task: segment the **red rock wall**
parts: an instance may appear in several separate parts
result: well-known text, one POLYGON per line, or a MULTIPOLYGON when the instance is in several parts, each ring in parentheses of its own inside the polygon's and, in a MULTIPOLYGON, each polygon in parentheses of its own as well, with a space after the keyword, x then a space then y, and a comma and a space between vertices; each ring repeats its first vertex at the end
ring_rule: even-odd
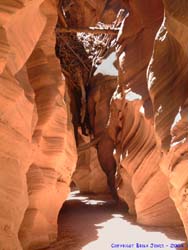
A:
POLYGON ((144 225, 163 226, 167 226, 181 224, 180 219, 176 210, 173 202, 170 198, 168 189, 167 180, 163 173, 161 172, 159 162, 160 164, 161 155, 156 143, 153 125, 150 120, 147 120, 142 112, 143 108, 141 101, 137 99, 130 101, 128 99, 128 94, 122 95, 117 91, 113 97, 111 105, 111 118, 109 128, 108 126, 109 132, 115 143, 116 147, 115 154, 114 154, 117 164, 117 169, 118 175, 116 179, 118 193, 121 199, 125 200, 128 204, 129 208, 129 213, 137 215, 137 222, 144 225), (171 216, 168 215, 170 210, 171 216))
MULTIPOLYGON (((114 76, 109 76, 99 73, 90 80, 90 90, 88 94, 88 108, 90 119, 90 124, 94 135, 97 136, 105 131, 109 117, 110 101, 117 84, 117 78, 114 76)), ((107 179, 105 174, 100 165, 97 155, 97 151, 95 147, 91 147, 86 150, 79 152, 78 157, 77 167, 75 172, 73 176, 73 179, 80 191, 85 192, 102 193, 109 192, 109 189, 107 185, 107 179)), ((90 139, 89 137, 80 136, 79 141, 80 145, 88 143, 90 139)))
MULTIPOLYGON (((118 175, 116 181, 119 196, 129 204, 129 213, 136 213, 138 223, 157 226, 162 225, 173 225, 182 224, 173 201, 169 196, 168 181, 166 177, 162 172, 160 168, 161 154, 161 149, 157 144, 153 122, 152 105, 147 85, 146 71, 152 54, 155 36, 159 28, 163 18, 163 7, 162 2, 157 0, 149 1, 135 1, 127 1, 127 8, 129 11, 129 15, 122 25, 118 40, 119 44, 118 50, 119 64, 119 86, 113 96, 111 104, 111 111, 109 128, 109 133, 116 146, 115 154, 118 170, 118 175)), ((161 94, 160 98, 167 101, 167 97, 161 94)), ((165 80, 162 77, 161 81, 165 80)))
POLYGON ((1 198, 0 205, 1 209, 0 216, 0 248, 8 250, 21 249, 21 245, 18 239, 18 234, 24 248, 48 245, 56 236, 57 229, 56 225, 58 212, 69 190, 69 185, 76 162, 76 148, 73 136, 73 131, 69 109, 69 102, 65 87, 65 82, 62 78, 59 64, 54 54, 55 38, 54 29, 57 17, 56 8, 56 1, 50 0, 35 0, 29 1, 24 0, 20 1, 5 1, 0 4, 1 15, 0 20, 0 52, 1 56, 0 65, 0 98, 1 108, 0 128, 1 138, 0 147, 1 175, 0 188, 1 198))
POLYGON ((117 52, 119 59, 119 80, 120 84, 125 86, 125 88, 131 88, 132 91, 140 95, 144 102, 145 113, 148 118, 152 117, 152 107, 149 94, 148 92, 146 74, 147 67, 152 54, 154 40, 156 33, 159 28, 162 21, 163 15, 163 6, 161 0, 158 1, 154 0, 148 1, 146 0, 142 1, 136 0, 131 1, 127 1, 127 9, 129 13, 128 16, 122 24, 121 29, 118 36, 118 44, 119 44, 117 52))
MULTIPOLYGON (((115 18, 116 8, 125 4, 130 14, 123 23, 118 37, 119 79, 119 87, 114 94, 111 105, 111 115, 108 131, 116 146, 114 153, 117 164, 117 172, 116 183, 119 196, 128 203, 130 213, 136 213, 138 222, 147 225, 179 225, 182 219, 188 237, 187 188, 188 184, 187 171, 188 156, 187 143, 187 123, 188 98, 187 94, 188 64, 188 50, 187 46, 188 36, 188 1, 168 0, 141 0, 119 1, 119 5, 112 0, 104 9, 106 1, 88 1, 85 6, 82 1, 77 1, 71 6, 64 6, 75 18, 70 24, 87 27, 101 20, 110 24, 115 18), (149 63, 148 80, 145 74, 149 63), (164 8, 165 17, 161 26, 164 8), (115 11, 111 11, 110 5, 114 7, 115 11)), ((69 106, 70 101, 65 85, 65 81, 61 74, 59 63, 54 54, 55 40, 54 28, 57 20, 56 5, 56 0, 17 0, 13 1, 7 0, 0 3, 0 134, 1 138, 0 145, 0 192, 1 196, 0 205, 0 249, 11 250, 31 249, 48 246, 56 237, 58 212, 68 193, 72 174, 76 166, 77 155, 69 106)), ((91 149, 79 156, 78 168, 74 176, 75 180, 80 189, 97 192, 107 188, 105 176, 100 173, 95 150, 91 149), (100 178, 102 185, 96 188, 96 184, 100 178)), ((94 92, 94 99, 98 126, 100 131, 105 129, 109 110, 105 97, 109 100, 112 93, 109 87, 106 93, 101 86, 102 92, 94 92)))
POLYGON ((63 0, 62 3, 64 11, 69 14, 67 18, 70 26, 75 27, 86 27, 95 26, 97 22, 102 22, 106 24, 112 24, 112 23, 116 18, 116 16, 119 10, 120 9, 125 7, 125 0, 107 0, 109 1, 103 0, 86 0, 82 1, 78 0, 70 1, 65 1, 63 0))
POLYGON ((188 1, 174 1, 164 0, 165 16, 163 23, 156 37, 154 51, 148 71, 148 85, 150 89, 150 94, 152 98, 155 116, 155 129, 157 137, 158 145, 161 149, 162 153, 162 158, 160 164, 162 171, 166 175, 171 197, 173 200, 184 224, 187 236, 188 236, 187 188, 188 184, 187 165, 188 160, 187 153, 187 107, 188 87, 187 83, 188 79, 188 47, 187 43, 188 37, 188 1))
MULTIPOLYGON (((97 151, 95 147, 91 147, 87 149, 78 153, 78 160, 76 168, 76 170, 74 173, 72 178, 78 189, 83 193, 105 193, 109 192, 107 184, 106 174, 102 171, 100 164, 98 160, 97 151)), ((89 142, 89 138, 85 136, 81 135, 80 136, 79 141, 81 144, 85 144, 89 142)))

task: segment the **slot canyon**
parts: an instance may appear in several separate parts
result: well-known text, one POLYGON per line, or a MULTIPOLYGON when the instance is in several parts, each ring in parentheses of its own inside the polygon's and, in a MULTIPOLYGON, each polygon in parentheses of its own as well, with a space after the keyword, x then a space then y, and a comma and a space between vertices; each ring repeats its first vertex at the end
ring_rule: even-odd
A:
POLYGON ((188 150, 188 0, 0 0, 0 163, 0 250, 70 250, 147 249, 183 250, 188 249, 188 150))

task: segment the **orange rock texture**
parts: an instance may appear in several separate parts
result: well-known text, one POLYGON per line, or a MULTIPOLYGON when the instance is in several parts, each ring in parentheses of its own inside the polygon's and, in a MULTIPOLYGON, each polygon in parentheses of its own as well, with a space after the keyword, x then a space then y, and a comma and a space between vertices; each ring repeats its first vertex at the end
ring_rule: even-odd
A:
POLYGON ((65 86, 65 82, 61 75, 61 70, 54 51, 55 43, 55 36, 54 29, 57 19, 56 1, 35 0, 29 1, 24 0, 12 2, 8 0, 0 2, 0 76, 0 101, 1 105, 0 122, 1 141, 0 146, 0 159, 1 163, 0 178, 0 191, 1 195, 0 208, 0 248, 8 250, 31 249, 46 246, 56 238, 58 213, 69 191, 69 184, 76 164, 77 156, 72 124, 69 109, 69 99, 65 86))
MULTIPOLYGON (((100 73, 90 79, 90 88, 88 96, 88 108, 91 126, 93 130, 94 135, 97 136, 104 133, 106 127, 108 122, 109 117, 110 105, 110 101, 117 84, 117 78, 114 76, 108 76, 100 73)), ((97 151, 95 147, 91 147, 78 153, 78 158, 77 167, 75 172, 73 176, 73 180, 80 191, 85 192, 101 193, 110 192, 107 184, 106 176, 102 170, 100 164, 98 160, 97 151)), ((79 141, 81 145, 88 143, 88 137, 80 136, 79 141)))
POLYGON ((110 1, 102 0, 90 0, 78 1, 80 0, 69 1, 61 0, 62 4, 64 11, 64 12, 69 14, 67 18, 69 25, 70 23, 72 27, 84 27, 95 26, 97 22, 102 22, 107 24, 111 24, 116 18, 116 16, 119 10, 120 9, 125 7, 125 0, 108 0, 110 1))
MULTIPOLYGON (((95 193, 93 194, 101 193, 105 193, 109 192, 105 173, 103 172, 100 166, 97 155, 97 151, 95 147, 91 147, 87 149, 78 153, 78 160, 76 168, 76 170, 73 175, 72 179, 78 189, 83 193, 95 193)), ((88 143, 88 138, 83 136, 79 138, 79 141, 83 143, 84 144, 88 143)))
POLYGON ((187 44, 188 34, 188 1, 174 1, 164 0, 165 13, 165 17, 156 38, 153 55, 148 70, 148 85, 153 104, 155 121, 155 129, 158 145, 162 152, 162 158, 160 164, 161 169, 166 176, 170 192, 170 196, 173 200, 183 222, 187 236, 188 236, 188 204, 187 200, 188 186, 187 161, 188 161, 187 152, 187 99, 188 87, 187 83, 188 77, 188 48, 187 44))
MULTIPOLYGON (((96 113, 96 126, 95 135, 103 131, 107 123, 109 116, 109 106, 111 97, 117 84, 116 78, 112 79, 108 76, 101 75, 92 79, 93 73, 95 70, 96 63, 95 59, 102 59, 107 49, 104 45, 110 47, 110 42, 107 40, 112 40, 112 38, 107 35, 98 35, 98 39, 95 40, 95 35, 87 34, 81 34, 84 36, 79 40, 76 34, 60 33, 57 46, 58 55, 60 59, 63 71, 66 77, 66 81, 69 88, 71 99, 71 110, 73 114, 73 121, 75 132, 76 141, 78 146, 89 142, 90 138, 85 128, 89 122, 84 120, 84 115, 85 111, 84 104, 88 102, 89 119, 91 123, 96 113), (110 82, 110 86, 108 89, 108 82, 110 82)), ((59 21, 58 26, 63 28, 67 27, 82 28, 86 28, 99 25, 101 27, 99 22, 110 25, 115 21, 120 8, 125 5, 123 1, 108 1, 102 0, 93 1, 89 0, 83 1, 76 0, 72 1, 62 1, 62 14, 64 17, 65 21, 59 21)), ((79 153, 76 170, 72 179, 81 192, 105 193, 109 191, 108 189, 106 177, 102 170, 98 160, 96 148, 92 147, 79 153)), ((93 124, 91 124, 92 129, 94 130, 93 124)), ((80 33, 78 37, 82 37, 80 33)))
MULTIPOLYGON (((118 176, 116 181, 119 196, 129 204, 129 213, 136 213, 138 222, 147 225, 173 225, 182 224, 179 215, 173 201, 169 196, 168 179, 160 169, 162 156, 161 148, 156 139, 153 121, 153 109, 147 85, 146 71, 153 51, 154 40, 157 32, 162 22, 164 9, 162 2, 157 0, 147 1, 127 1, 127 7, 129 14, 122 25, 118 40, 119 46, 117 51, 119 59, 119 86, 113 96, 111 104, 111 111, 109 129, 109 133, 115 144, 115 150, 114 155, 116 159, 118 176)), ((168 94, 169 89, 165 88, 168 81, 166 83, 166 71, 171 72, 173 71, 164 70, 164 64, 168 68, 173 61, 166 63, 170 56, 165 54, 169 52, 168 46, 158 49, 159 45, 156 44, 154 50, 154 61, 156 57, 156 63, 152 62, 151 67, 154 67, 157 63, 156 70, 157 77, 151 73, 154 80, 159 79, 158 83, 152 85, 151 94, 154 87, 156 92, 153 91, 152 99, 154 104, 162 105, 162 101, 170 107, 174 107, 161 90, 163 85, 168 94), (161 55, 166 59, 160 64, 159 60, 161 55)), ((156 123, 156 128, 165 133, 166 129, 164 120, 168 122, 169 120, 166 112, 163 117, 163 123, 156 123)), ((165 33, 163 32, 163 37, 159 37, 161 44, 165 33)))
POLYGON ((111 118, 108 130, 116 146, 114 154, 117 164, 117 174, 116 181, 118 193, 121 199, 126 201, 129 207, 129 214, 137 214, 137 222, 144 225, 163 226, 169 226, 181 224, 180 219, 173 202, 169 196, 169 192, 166 178, 160 169, 161 152, 156 143, 154 131, 151 121, 145 118, 143 111, 144 110, 142 101, 136 98, 130 101, 129 98, 130 92, 122 94, 117 91, 113 97, 111 105, 111 118), (168 215, 170 210, 171 216, 168 215))
POLYGON ((159 28, 163 18, 163 7, 162 0, 157 1, 155 0, 148 1, 146 0, 144 1, 134 0, 132 1, 126 1, 127 3, 128 16, 122 24, 121 28, 121 32, 119 32, 118 39, 119 46, 117 50, 117 54, 119 58, 119 78, 120 84, 122 84, 127 88, 131 88, 132 91, 142 96, 144 103, 145 112, 147 117, 152 117, 152 108, 150 97, 148 92, 146 74, 147 67, 152 54, 154 39, 157 32, 159 28))
POLYGON ((138 223, 155 226, 174 226, 183 224, 188 237, 188 176, 187 172, 188 154, 188 122, 187 118, 188 106, 188 4, 187 0, 109 0, 83 0, 66 1, 48 0, 0 0, 0 155, 0 249, 9 250, 34 249, 45 248, 57 238, 57 219, 59 211, 69 192, 69 186, 72 179, 81 192, 109 192, 106 175, 102 171, 99 161, 109 166, 117 164, 116 179, 116 188, 120 199, 126 201, 129 207, 129 213, 136 214, 138 223), (88 28, 92 26, 117 28, 122 23, 118 36, 105 34, 96 36, 84 34, 81 40, 77 34, 55 34, 55 28, 57 21, 57 5, 62 15, 59 19, 58 28, 88 28), (116 48, 117 56, 118 77, 100 74, 93 76, 98 64, 116 48), (101 136, 96 146, 77 153, 77 147, 101 136), (64 47, 57 43, 56 54, 58 49, 65 57, 59 61, 55 55, 56 35, 59 40, 64 39, 64 47), (117 14, 122 7, 127 10, 127 16, 116 20, 117 14), (62 74, 61 70, 66 74, 66 80, 62 74))

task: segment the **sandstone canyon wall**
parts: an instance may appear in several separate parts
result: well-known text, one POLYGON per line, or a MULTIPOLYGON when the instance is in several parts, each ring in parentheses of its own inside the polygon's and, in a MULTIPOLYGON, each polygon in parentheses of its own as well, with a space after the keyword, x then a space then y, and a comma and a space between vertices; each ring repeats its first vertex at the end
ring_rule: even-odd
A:
MULTIPOLYGON (((163 20, 163 5, 162 1, 155 0, 149 1, 136 1, 127 1, 127 7, 129 14, 122 25, 121 31, 118 36, 118 40, 119 46, 117 52, 119 60, 119 85, 112 98, 111 107, 110 123, 108 129, 109 133, 115 144, 116 151, 114 155, 116 159, 118 176, 116 182, 119 196, 129 204, 129 212, 137 214, 137 221, 142 224, 158 226, 161 225, 177 225, 182 223, 173 201, 169 196, 168 182, 166 176, 161 172, 160 165, 162 154, 161 149, 156 139, 153 121, 153 107, 147 85, 146 71, 153 51, 153 46, 156 34, 163 20)), ((158 104, 164 99, 167 103, 168 99, 161 92, 158 104)), ((154 54, 156 54, 156 58, 160 57, 154 47, 154 54)), ((161 77, 158 71, 160 81, 166 80, 161 77)), ((157 92, 161 87, 158 86, 157 92)), ((166 126, 161 123, 160 126, 166 126)))
POLYGON ((0 53, 1 57, 0 64, 0 92, 1 112, 0 127, 1 139, 0 146, 1 156, 0 191, 1 195, 0 208, 0 248, 9 250, 27 248, 31 249, 47 245, 56 238, 57 228, 57 218, 59 210, 68 193, 71 176, 76 164, 77 155, 69 107, 69 98, 66 91, 65 82, 61 75, 61 70, 54 51, 55 43, 55 36, 54 29, 57 19, 56 1, 47 0, 13 1, 0 1, 0 53))
POLYGON ((160 164, 161 169, 166 176, 170 192, 170 196, 173 200, 183 222, 187 236, 188 236, 188 218, 187 187, 188 183, 187 164, 187 145, 187 120, 188 66, 188 47, 187 43, 188 39, 188 1, 174 1, 164 0, 165 13, 165 17, 156 38, 153 55, 148 70, 148 85, 154 109, 155 125, 155 129, 158 145, 162 153, 160 164))
MULTIPOLYGON (((106 177, 100 168, 96 149, 92 147, 78 154, 78 162, 76 145, 87 143, 91 138, 83 134, 80 125, 76 136, 74 124, 73 89, 72 82, 80 86, 83 96, 87 91, 87 81, 90 80, 87 103, 91 123, 94 116, 97 121, 96 134, 106 131, 114 143, 114 156, 117 164, 116 187, 120 198, 128 203, 130 214, 136 214, 138 223, 156 226, 175 226, 183 223, 188 237, 187 188, 188 184, 187 165, 187 153, 188 67, 188 5, 187 0, 143 0, 107 1, 87 1, 64 1, 64 10, 68 18, 67 23, 76 28, 94 26, 100 21, 112 25, 120 8, 125 8, 130 13, 123 21, 117 39, 118 79, 101 74, 89 80, 92 61, 86 53, 79 59, 85 47, 76 37, 76 47, 80 43, 81 52, 69 50, 66 65, 72 75, 65 79, 61 72, 60 64, 55 55, 55 28, 57 20, 57 0, 8 0, 0 2, 0 104, 0 165, 0 249, 11 250, 34 249, 46 247, 56 239, 58 213, 68 193, 72 175, 74 181, 82 192, 108 192, 106 177), (69 64, 70 57, 76 64, 69 64), (77 170, 73 174, 77 163, 77 170)), ((103 52, 109 44, 100 42, 99 46, 104 57, 103 52)), ((73 41, 77 35, 73 34, 69 41, 73 41)), ((85 35, 85 42, 90 39, 85 35)), ((61 59, 62 70, 65 70, 61 59)), ((68 49, 67 44, 62 50, 68 49)))
MULTIPOLYGON (((75 130, 75 135, 78 147, 90 141, 90 136, 85 136, 89 134, 85 128, 89 122, 84 120, 85 108, 85 104, 88 103, 88 112, 89 120, 93 115, 89 107, 91 102, 95 99, 94 109, 97 116, 98 123, 105 127, 109 116, 109 108, 110 100, 116 85, 116 78, 111 77, 101 74, 97 77, 92 77, 97 65, 96 61, 101 63, 103 57, 110 47, 110 41, 115 39, 115 35, 111 36, 104 34, 93 35, 88 33, 81 33, 77 35, 74 33, 58 33, 57 54, 60 59, 63 71, 65 73, 67 84, 69 88, 71 99, 71 110, 73 114, 73 122, 75 130)), ((65 21, 58 21, 59 28, 73 27, 79 31, 79 28, 87 28, 91 26, 96 26, 113 25, 120 8, 124 5, 123 1, 82 1, 76 0, 68 4, 68 1, 62 1, 62 14, 64 17, 65 21), (77 9, 81 10, 78 13, 77 9)), ((78 153, 78 160, 76 170, 72 179, 81 192, 86 192, 101 193, 108 192, 106 177, 99 164, 96 148, 92 147, 78 153)))
MULTIPOLYGON (((143 224, 152 225, 176 225, 181 224, 180 218, 186 217, 186 212, 181 213, 183 208, 178 207, 173 195, 179 196, 175 191, 172 193, 168 174, 164 170, 165 164, 169 162, 169 156, 165 158, 166 150, 166 146, 170 142, 171 132, 176 141, 175 137, 183 138, 183 133, 186 133, 185 125, 186 121, 184 116, 183 122, 179 123, 179 127, 170 132, 170 127, 172 124, 181 104, 186 111, 186 87, 179 89, 177 84, 170 84, 174 79, 179 78, 178 82, 187 79, 186 70, 187 57, 183 51, 186 51, 186 37, 181 36, 182 30, 186 35, 186 17, 182 25, 181 32, 176 34, 173 30, 178 31, 174 27, 174 15, 179 15, 178 21, 179 27, 181 27, 179 23, 182 15, 186 16, 185 7, 187 4, 169 1, 135 1, 123 1, 124 7, 128 10, 129 15, 123 22, 118 36, 117 55, 119 59, 119 66, 118 87, 112 98, 110 120, 108 131, 115 144, 115 149, 114 154, 117 164, 117 178, 116 183, 119 196, 129 204, 129 209, 130 213, 136 213, 138 222, 143 224), (172 40, 167 39, 165 35, 165 29, 172 29, 171 33, 180 40, 180 45, 172 46, 172 40), (177 96, 169 102, 164 93, 172 93, 171 87, 177 96), (152 54, 154 55, 150 64, 149 75, 149 80, 146 75, 147 70, 152 54), (159 44, 169 40, 169 44, 164 48, 159 44), (167 27, 162 23, 164 15, 165 8, 166 21, 167 27), (158 34, 155 43, 155 37, 160 27, 162 36, 158 34), (166 111, 164 111, 163 105, 166 105, 166 111), (175 105, 170 102, 177 102, 175 105), (180 131, 183 127, 184 132, 180 131), (183 49, 179 49, 182 45, 183 49), (163 60, 164 64, 160 62, 163 60), (167 112, 169 108, 169 115, 167 112)), ((87 27, 90 25, 95 25, 97 21, 112 20, 113 14, 110 19, 108 15, 109 11, 105 12, 103 2, 99 6, 97 1, 94 5, 90 0, 87 7, 77 2, 68 8, 72 11, 79 6, 82 11, 76 14, 74 25, 87 27), (92 9, 99 12, 97 19, 92 9), (92 19, 88 20, 86 13, 90 13, 92 19)), ((85 155, 81 157, 78 166, 78 172, 74 172, 78 182, 82 179, 82 185, 80 181, 80 187, 86 190, 90 188, 86 173, 91 173, 86 166, 90 164, 88 159, 89 153, 85 152, 85 155), (86 158, 88 163, 84 166, 86 158)), ((108 113, 108 108, 102 108, 98 110, 104 110, 108 113)), ((116 6, 111 0, 109 6, 116 6)), ((97 111, 99 116, 101 111, 97 111)), ((171 158, 174 153, 172 150, 171 158)), ((185 116, 186 112, 181 114, 185 116)))
MULTIPOLYGON (((93 194, 101 193, 105 193, 109 192, 105 173, 101 170, 100 164, 98 160, 97 151, 95 147, 91 147, 89 148, 84 150, 78 153, 78 160, 76 168, 76 170, 73 175, 72 179, 78 189, 83 193, 95 193, 93 194)), ((88 137, 83 136, 80 135, 79 142, 85 144, 89 143, 88 137)))
MULTIPOLYGON (((96 136, 104 132, 108 122, 109 117, 110 105, 110 101, 117 84, 117 77, 113 76, 108 76, 100 73, 90 79, 90 89, 88 95, 88 108, 90 120, 90 124, 94 131, 93 132, 96 136)), ((73 176, 73 179, 80 191, 85 192, 102 193, 109 192, 109 188, 107 185, 107 179, 105 174, 102 170, 98 158, 97 151, 95 147, 91 147, 79 152, 78 157, 77 167, 75 172, 73 176)), ((81 145, 87 144, 89 142, 88 137, 81 136, 83 137, 79 140, 81 145)))

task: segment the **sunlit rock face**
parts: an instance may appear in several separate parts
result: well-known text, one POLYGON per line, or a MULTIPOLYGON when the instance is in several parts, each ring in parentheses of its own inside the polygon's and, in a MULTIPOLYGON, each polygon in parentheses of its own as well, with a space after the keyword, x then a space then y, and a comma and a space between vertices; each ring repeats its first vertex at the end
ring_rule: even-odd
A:
POLYGON ((169 196, 167 180, 163 173, 161 172, 159 164, 161 158, 161 154, 156 144, 154 129, 150 120, 146 119, 143 110, 142 101, 137 98, 134 99, 132 94, 132 99, 131 101, 128 93, 118 94, 118 89, 114 94, 111 105, 111 116, 109 127, 108 126, 109 133, 115 143, 116 147, 114 154, 117 164, 117 176, 116 180, 118 193, 121 199, 125 200, 128 204, 129 208, 129 213, 137 215, 137 222, 144 225, 165 226, 181 224, 181 222, 173 202, 169 196))
MULTIPOLYGON (((108 131, 115 144, 114 156, 117 164, 117 172, 116 183, 119 196, 129 204, 129 212, 137 215, 137 221, 142 224, 159 226, 174 225, 181 224, 181 221, 173 201, 169 196, 168 182, 166 177, 160 168, 160 164, 162 155, 161 150, 157 143, 153 123, 152 105, 149 94, 147 83, 146 73, 152 53, 155 36, 162 22, 163 16, 163 6, 162 2, 157 0, 139 2, 141 1, 127 1, 127 8, 129 11, 129 15, 125 20, 122 26, 118 41, 119 45, 118 49, 119 67, 119 86, 114 94, 112 98, 110 120, 108 131)), ((160 97, 167 100, 166 96, 160 97)))
MULTIPOLYGON (((150 0, 110 1, 76 0, 74 1, 62 1, 65 16, 73 27, 84 27, 95 26, 99 20, 110 25, 114 21, 120 7, 126 7, 129 14, 122 24, 117 43, 117 52, 119 63, 118 81, 119 87, 115 92, 117 77, 107 76, 108 72, 98 68, 96 73, 102 73, 92 79, 87 97, 90 119, 95 135, 108 131, 114 143, 114 155, 117 165, 116 183, 119 197, 128 203, 130 213, 136 214, 138 223, 149 225, 177 225, 183 222, 188 236, 187 188, 188 184, 187 165, 188 161, 187 152, 188 101, 187 97, 188 61, 188 1, 168 0, 150 0), (145 77, 148 66, 148 79, 145 77), (165 8, 165 18, 162 22, 165 8), (111 97, 111 107, 109 107, 111 97)), ((0 133, 1 137, 0 146, 0 249, 8 250, 35 249, 44 248, 57 238, 57 215, 69 191, 69 184, 77 162, 77 168, 72 179, 82 192, 108 192, 106 177, 100 168, 95 147, 79 153, 78 159, 69 107, 70 100, 64 79, 57 59, 54 54, 55 40, 54 28, 57 21, 57 0, 8 0, 0 2, 0 133)), ((89 139, 81 135, 77 144, 87 143, 89 139)))
POLYGON ((68 193, 71 176, 76 164, 76 151, 69 109, 69 100, 65 88, 65 82, 62 78, 59 64, 54 54, 55 39, 54 28, 57 20, 56 1, 33 0, 29 1, 23 0, 21 1, 5 1, 0 4, 1 15, 0 20, 0 89, 1 116, 0 123, 1 140, 0 145, 0 159, 1 163, 0 178, 1 207, 0 216, 0 248, 8 250, 32 249, 45 246, 55 239, 56 233, 57 215, 68 193))
POLYGON ((127 17, 122 24, 121 29, 118 36, 118 44, 119 44, 117 52, 119 59, 119 81, 120 85, 123 85, 126 89, 131 88, 132 91, 142 96, 144 103, 145 112, 147 117, 150 118, 152 117, 152 108, 147 86, 146 72, 148 64, 150 60, 152 53, 154 40, 156 33, 159 28, 163 18, 163 6, 161 0, 142 1, 136 0, 131 1, 126 1, 127 3, 128 16, 127 17))
POLYGON ((62 1, 64 12, 69 12, 69 17, 71 20, 71 26, 74 27, 76 26, 81 27, 84 25, 86 27, 90 26, 94 26, 99 20, 101 16, 103 13, 105 6, 106 3, 105 0, 90 1, 86 0, 82 1, 77 0, 71 1, 66 1, 64 0, 62 1))
MULTIPOLYGON (((110 101, 117 84, 117 80, 116 76, 104 75, 100 72, 90 80, 90 89, 88 93, 88 109, 90 117, 90 121, 91 127, 95 136, 106 133, 105 131, 109 118, 110 105, 110 101)), ((78 153, 78 158, 77 167, 75 172, 73 176, 73 180, 76 184, 79 189, 83 192, 87 192, 100 193, 109 192, 109 189, 107 185, 107 181, 105 173, 102 171, 97 155, 97 151, 95 147, 91 147, 78 153)), ((79 141, 81 145, 88 143, 89 137, 80 136, 79 141)))
POLYGON ((188 112, 187 106, 188 100, 188 87, 187 83, 188 79, 188 47, 187 43, 188 37, 188 1, 174 1, 164 0, 165 16, 163 23, 156 37, 153 56, 148 71, 148 84, 153 104, 155 116, 155 125, 158 144, 162 151, 163 155, 160 165, 167 178, 171 197, 174 201, 177 209, 184 224, 187 236, 188 236, 188 204, 187 200, 188 172, 187 164, 188 160, 187 149, 187 128, 188 122, 187 118, 188 112))
MULTIPOLYGON (((105 193, 109 192, 105 173, 102 171, 97 155, 97 151, 95 147, 91 147, 87 149, 78 153, 78 160, 76 170, 74 173, 72 178, 77 187, 80 191, 82 193, 96 193, 94 194, 101 193, 105 193)), ((85 137, 80 135, 79 140, 81 142, 84 144, 88 143, 88 137, 85 137)))
POLYGON ((68 1, 64 0, 62 1, 64 12, 69 12, 69 17, 71 20, 71 26, 74 27, 84 27, 95 26, 97 22, 102 22, 106 24, 111 24, 116 18, 116 16, 119 10, 120 9, 125 7, 125 3, 124 0, 108 0, 110 1, 102 0, 87 0, 79 1, 81 0, 68 1))

